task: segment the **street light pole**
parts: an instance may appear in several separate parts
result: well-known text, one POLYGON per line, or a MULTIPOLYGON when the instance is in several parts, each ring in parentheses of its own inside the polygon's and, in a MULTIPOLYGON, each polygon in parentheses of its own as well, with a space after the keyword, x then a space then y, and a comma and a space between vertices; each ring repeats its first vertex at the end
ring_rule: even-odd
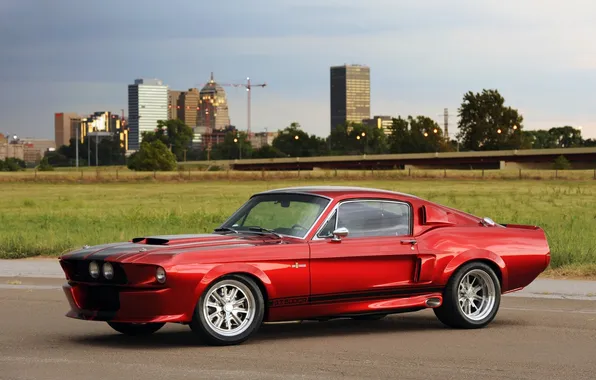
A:
POLYGON ((79 166, 79 135, 80 123, 79 123, 76 129, 76 167, 78 170, 79 166))
POLYGON ((98 166, 98 135, 96 130, 96 136, 95 134, 96 140, 96 167, 98 166))

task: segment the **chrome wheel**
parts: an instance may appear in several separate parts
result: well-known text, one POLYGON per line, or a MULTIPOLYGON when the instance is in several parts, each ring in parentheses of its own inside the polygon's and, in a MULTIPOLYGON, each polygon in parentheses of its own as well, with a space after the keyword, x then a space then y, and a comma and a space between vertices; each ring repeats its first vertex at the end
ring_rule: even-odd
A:
POLYGON ((473 269, 465 274, 459 282, 458 291, 458 305, 462 313, 471 320, 476 321, 484 320, 493 310, 496 300, 496 290, 494 282, 490 275, 485 271, 478 269, 473 269))
POLYGON ((230 337, 236 336, 243 333, 251 324, 255 315, 255 300, 253 295, 249 288, 244 284, 235 280, 224 280, 211 289, 206 296, 203 308, 203 314, 208 327, 218 334, 223 336, 230 337))

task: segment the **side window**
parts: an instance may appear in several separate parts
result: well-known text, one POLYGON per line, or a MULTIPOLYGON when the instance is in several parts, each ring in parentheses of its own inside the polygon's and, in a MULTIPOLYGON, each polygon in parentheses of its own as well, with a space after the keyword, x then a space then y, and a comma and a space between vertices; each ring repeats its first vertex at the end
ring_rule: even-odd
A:
POLYGON ((335 211, 332 217, 331 217, 317 236, 317 237, 322 238, 332 237, 333 235, 333 231, 335 230, 335 226, 337 217, 337 211, 335 211))
POLYGON ((382 210, 382 216, 384 236, 402 236, 410 234, 410 208, 407 204, 394 202, 381 202, 382 210))
POLYGON ((348 229, 350 237, 398 236, 409 234, 409 226, 410 218, 408 205, 396 202, 374 201, 357 201, 355 202, 348 202, 340 205, 338 209, 338 220, 337 227, 344 227, 348 229))

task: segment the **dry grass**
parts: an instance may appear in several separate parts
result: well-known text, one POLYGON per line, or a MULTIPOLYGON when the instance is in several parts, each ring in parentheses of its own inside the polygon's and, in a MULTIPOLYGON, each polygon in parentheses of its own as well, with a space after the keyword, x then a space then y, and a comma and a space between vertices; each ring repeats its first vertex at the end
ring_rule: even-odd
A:
POLYGON ((136 172, 123 167, 102 167, 98 169, 84 167, 79 169, 65 168, 51 172, 40 172, 33 170, 29 170, 21 172, 0 172, 0 182, 77 183, 176 182, 185 182, 223 180, 232 181, 327 180, 339 181, 368 180, 454 179, 465 180, 544 180, 583 181, 596 179, 596 170, 537 170, 533 169, 515 170, 435 170, 425 169, 372 171, 368 170, 324 170, 302 171, 236 171, 230 170, 214 171, 200 170, 196 168, 181 170, 173 172, 136 172))

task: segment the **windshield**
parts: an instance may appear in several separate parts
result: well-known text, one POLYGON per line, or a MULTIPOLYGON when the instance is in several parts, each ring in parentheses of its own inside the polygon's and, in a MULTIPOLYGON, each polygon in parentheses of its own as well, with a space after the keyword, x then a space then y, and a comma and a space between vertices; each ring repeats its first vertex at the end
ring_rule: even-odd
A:
POLYGON ((240 232, 268 232, 295 237, 304 238, 330 201, 318 196, 298 194, 265 194, 253 197, 226 221, 218 230, 231 229, 240 232))

